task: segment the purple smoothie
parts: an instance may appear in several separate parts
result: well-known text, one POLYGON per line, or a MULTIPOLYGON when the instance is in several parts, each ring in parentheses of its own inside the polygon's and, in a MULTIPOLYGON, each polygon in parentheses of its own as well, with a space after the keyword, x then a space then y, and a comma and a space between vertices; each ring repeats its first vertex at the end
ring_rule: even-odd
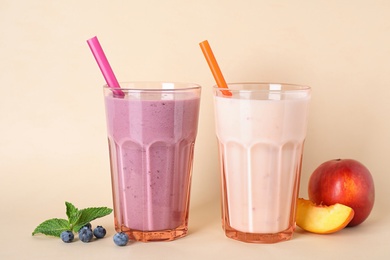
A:
POLYGON ((129 231, 133 230, 148 231, 171 230, 183 225, 187 225, 192 164, 195 138, 196 139, 200 97, 160 100, 149 100, 133 98, 116 98, 106 94, 105 98, 109 145, 110 154, 114 205, 115 223, 117 231, 129 231))

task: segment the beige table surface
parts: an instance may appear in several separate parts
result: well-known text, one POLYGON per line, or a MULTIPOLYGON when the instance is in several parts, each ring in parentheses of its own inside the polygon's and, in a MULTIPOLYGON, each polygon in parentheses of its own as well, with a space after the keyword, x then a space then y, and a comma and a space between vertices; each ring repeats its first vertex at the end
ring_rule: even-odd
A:
MULTIPOLYGON (((65 218, 65 200, 72 202, 78 208, 93 206, 111 206, 109 175, 104 167, 100 169, 93 167, 82 167, 83 163, 73 166, 64 166, 62 170, 58 165, 42 165, 38 163, 10 161, 1 164, 1 185, 0 196, 1 214, 0 259, 387 259, 390 255, 389 241, 390 233, 390 221, 388 208, 383 207, 387 199, 379 197, 371 215, 363 224, 353 228, 348 228, 330 235, 318 235, 304 232, 298 228, 292 240, 274 244, 250 244, 228 239, 224 234, 221 227, 219 205, 217 199, 191 206, 189 232, 188 236, 171 242, 131 243, 124 247, 117 247, 112 240, 114 233, 112 214, 92 222, 93 226, 100 225, 106 227, 108 233, 104 239, 96 240, 86 244, 76 240, 68 245, 59 239, 40 235, 30 236, 33 229, 43 220, 56 217, 65 218), (67 177, 68 171, 81 173, 92 172, 96 173, 95 178, 86 178, 78 176, 77 182, 67 177), (41 181, 47 178, 46 182, 41 181)), ((193 186, 201 186, 195 175, 193 186)), ((199 192, 196 188, 192 195, 199 196, 199 192)), ((85 161, 85 166, 91 164, 85 161)))

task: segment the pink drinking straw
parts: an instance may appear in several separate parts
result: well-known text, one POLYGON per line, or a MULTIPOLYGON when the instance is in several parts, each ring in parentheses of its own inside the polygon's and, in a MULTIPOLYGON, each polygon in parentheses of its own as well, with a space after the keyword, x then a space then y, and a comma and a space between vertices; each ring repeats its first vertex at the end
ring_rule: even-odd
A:
POLYGON ((107 84, 109 88, 116 88, 113 90, 114 96, 120 97, 124 97, 124 93, 120 90, 120 86, 109 63, 101 46, 96 36, 86 41, 88 44, 104 77, 107 84))

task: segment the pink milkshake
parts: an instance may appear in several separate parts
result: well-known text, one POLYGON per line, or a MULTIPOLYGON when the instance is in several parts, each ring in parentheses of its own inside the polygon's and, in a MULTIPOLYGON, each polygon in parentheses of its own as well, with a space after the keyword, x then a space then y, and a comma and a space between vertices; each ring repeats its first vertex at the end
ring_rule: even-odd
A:
POLYGON ((308 118, 308 106, 310 98, 310 88, 291 85, 246 83, 248 84, 228 84, 233 96, 224 96, 220 89, 214 88, 215 97, 216 131, 219 143, 222 184, 223 225, 227 236, 231 238, 247 242, 270 243, 291 239, 295 226, 295 211, 299 185, 302 156, 308 118))
POLYGON ((139 83, 121 84, 125 97, 113 97, 112 89, 104 88, 106 109, 109 147, 110 151, 115 223, 116 230, 127 232, 132 239, 142 241, 151 241, 172 240, 187 234, 189 201, 194 144, 196 139, 200 97, 200 86, 174 83, 139 83))

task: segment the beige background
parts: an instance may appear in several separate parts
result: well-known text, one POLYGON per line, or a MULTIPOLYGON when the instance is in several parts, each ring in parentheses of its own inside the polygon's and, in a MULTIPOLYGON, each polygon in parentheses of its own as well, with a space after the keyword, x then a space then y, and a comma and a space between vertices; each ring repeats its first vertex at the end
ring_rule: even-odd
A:
POLYGON ((0 127, 0 218, 2 225, 0 239, 0 259, 62 259, 74 257, 96 259, 147 259, 155 257, 178 259, 224 258, 229 259, 296 259, 307 258, 382 259, 390 255, 388 240, 390 227, 389 210, 390 101, 390 1, 334 1, 208 0, 186 1, 175 0, 159 1, 88 1, 0 0, 0 76, 1 80, 0 127), (325 236, 310 234, 298 230, 293 240, 273 245, 253 245, 226 239, 220 226, 219 203, 219 178, 210 87, 215 84, 198 44, 205 39, 209 41, 228 82, 251 81, 285 82, 309 85, 313 88, 309 127, 304 158, 300 196, 307 197, 307 182, 311 172, 321 163, 332 158, 351 158, 359 160, 371 170, 376 184, 376 203, 370 218, 360 226, 325 236), (199 131, 196 146, 192 193, 189 236, 170 243, 136 243, 120 249, 112 244, 113 226, 112 215, 95 222, 107 226, 109 238, 86 245, 80 242, 65 244, 56 239, 41 236, 31 237, 32 230, 43 220, 54 217, 65 218, 64 201, 69 201, 81 208, 92 206, 112 206, 102 88, 104 80, 86 43, 87 39, 96 35, 99 39, 119 80, 156 80, 194 82, 203 85, 199 131))

